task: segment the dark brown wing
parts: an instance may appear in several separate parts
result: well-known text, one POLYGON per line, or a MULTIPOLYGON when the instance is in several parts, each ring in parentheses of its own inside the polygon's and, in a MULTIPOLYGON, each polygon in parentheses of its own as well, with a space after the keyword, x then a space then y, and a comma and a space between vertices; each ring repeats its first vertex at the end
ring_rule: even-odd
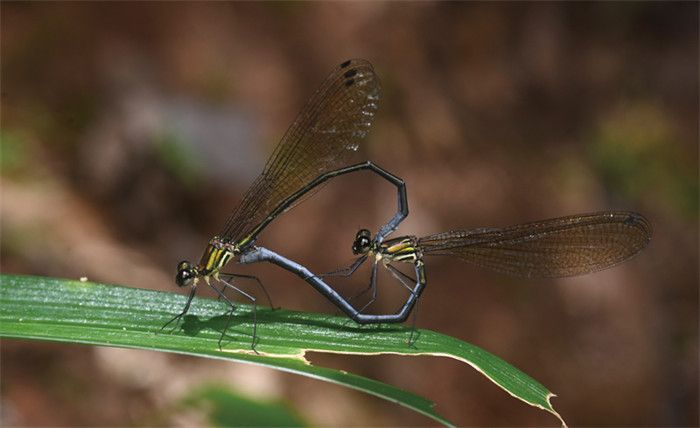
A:
POLYGON ((369 61, 354 59, 340 64, 327 78, 301 111, 272 154, 263 171, 246 193, 240 205, 229 219, 219 237, 228 242, 238 243, 252 239, 260 231, 258 226, 283 201, 294 194, 319 175, 346 166, 365 138, 373 122, 378 106, 381 93, 379 81, 369 61))
POLYGON ((602 212, 590 214, 576 215, 540 221, 499 229, 491 228, 448 232, 419 238, 418 244, 426 255, 444 255, 455 256, 482 267, 512 275, 528 277, 559 277, 579 275, 612 267, 632 257, 644 248, 651 239, 652 231, 650 223, 642 215, 632 212, 602 212))

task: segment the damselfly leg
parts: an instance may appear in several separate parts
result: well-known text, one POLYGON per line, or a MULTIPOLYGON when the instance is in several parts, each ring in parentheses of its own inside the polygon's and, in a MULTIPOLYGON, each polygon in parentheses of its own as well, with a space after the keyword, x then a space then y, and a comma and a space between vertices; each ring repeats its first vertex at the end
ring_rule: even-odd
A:
MULTIPOLYGON (((349 266, 345 268, 341 268, 334 271, 329 272, 322 274, 317 275, 318 278, 336 277, 348 277, 353 275, 357 270, 361 266, 362 266, 367 259, 368 255, 364 255, 359 257, 349 266)), ((350 302, 354 302, 373 288, 373 284, 371 280, 369 285, 348 299, 350 302)))
POLYGON ((332 277, 347 277, 353 275, 358 268, 367 260, 368 255, 363 255, 354 260, 351 265, 345 268, 341 268, 337 270, 317 275, 319 278, 332 277))
MULTIPOLYGON (((401 271, 389 263, 386 263, 385 266, 392 275, 395 278, 405 287, 412 296, 415 293, 412 285, 417 283, 417 279, 401 271)), ((418 338, 419 334, 416 328, 416 323, 419 305, 420 301, 416 299, 416 303, 412 312, 411 333, 407 342, 409 347, 413 347, 418 338)))
POLYGON ((176 322, 174 327, 170 331, 170 332, 174 331, 177 327, 181 318, 186 315, 190 308, 193 299, 196 293, 196 285, 192 286, 192 287, 185 305, 182 311, 178 314, 172 318, 162 326, 158 332, 162 332, 170 323, 176 322))
POLYGON ((411 293, 413 289, 413 283, 415 285, 416 279, 405 273, 401 271, 389 263, 385 264, 385 266, 392 276, 398 280, 404 288, 406 288, 411 293))
MULTIPOLYGON (((268 302, 269 306, 272 310, 276 309, 272 302, 271 297, 264 285, 257 276, 241 274, 231 273, 223 273, 223 272, 218 275, 218 279, 224 278, 228 278, 228 282, 232 282, 234 278, 243 279, 253 281, 257 284, 264 294, 268 302)), ((226 284, 220 289, 225 295, 226 284)), ((220 298, 217 294, 217 299, 220 298)))
MULTIPOLYGON (((256 354, 259 352, 255 349, 258 340, 257 335, 257 302, 255 297, 235 286, 231 283, 221 278, 218 279, 223 283, 226 288, 230 288, 249 300, 252 306, 253 320, 253 327, 251 348, 256 354)), ((219 296, 227 302, 231 308, 228 312, 227 322, 225 328, 224 328, 218 341, 219 349, 222 350, 222 342, 230 325, 236 306, 225 296, 224 292, 213 286, 211 287, 217 292, 219 296)))

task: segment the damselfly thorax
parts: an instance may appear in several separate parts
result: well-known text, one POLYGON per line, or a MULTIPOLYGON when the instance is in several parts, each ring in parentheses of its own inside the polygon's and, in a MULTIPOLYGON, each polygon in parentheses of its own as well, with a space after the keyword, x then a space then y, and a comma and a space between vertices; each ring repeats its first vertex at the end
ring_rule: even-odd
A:
POLYGON ((179 286, 184 286, 196 283, 202 277, 208 284, 210 276, 218 280, 218 275, 224 267, 232 259, 241 254, 241 250, 239 245, 223 241, 220 237, 216 236, 211 239, 206 247, 198 264, 195 266, 185 260, 178 265, 178 272, 176 277, 176 281, 179 286))
POLYGON ((217 236, 214 236, 209 242, 196 268, 200 275, 205 276, 209 276, 214 275, 218 272, 233 258, 237 256, 241 253, 240 247, 238 245, 226 242, 221 239, 217 236))
POLYGON ((420 249, 417 245, 417 237, 413 236, 403 236, 384 241, 379 247, 379 252, 383 260, 399 262, 414 263, 422 258, 422 255, 420 249))

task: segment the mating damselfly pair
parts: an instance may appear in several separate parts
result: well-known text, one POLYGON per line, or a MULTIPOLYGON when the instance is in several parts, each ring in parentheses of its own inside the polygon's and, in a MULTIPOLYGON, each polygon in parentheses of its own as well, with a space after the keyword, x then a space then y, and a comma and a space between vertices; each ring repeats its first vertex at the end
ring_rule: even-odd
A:
POLYGON ((197 265, 184 261, 179 264, 176 279, 178 287, 190 286, 190 294, 183 310, 163 327, 180 320, 188 311, 201 279, 230 305, 227 324, 219 339, 220 349, 236 306, 225 293, 226 288, 233 290, 253 303, 253 351, 257 343, 256 297, 235 286, 234 278, 250 276, 222 272, 232 259, 242 263, 271 262, 302 278, 357 323, 401 323, 408 318, 426 285, 425 256, 438 255, 455 256, 474 264, 507 274, 528 277, 561 277, 585 274, 615 266, 640 252, 651 239, 651 225, 641 214, 625 211, 610 211, 574 215, 501 228, 485 228, 451 231, 423 237, 407 236, 388 238, 408 214, 408 203, 404 181, 370 161, 349 164, 365 139, 375 119, 381 96, 380 82, 368 60, 347 60, 334 69, 303 108, 274 151, 260 175, 246 193, 241 203, 228 219, 221 233, 211 239, 197 265), (358 231, 351 249, 357 257, 349 267, 321 275, 315 274, 302 265, 273 251, 255 245, 257 236, 278 216, 292 207, 332 178, 363 170, 373 172, 397 188, 397 213, 373 235, 367 228, 358 231), (399 311, 383 314, 370 313, 368 309, 377 297, 377 277, 379 264, 409 292, 399 311), (368 259, 371 263, 369 283, 370 300, 359 308, 328 284, 327 278, 352 275, 368 259), (400 263, 410 264, 414 274, 408 274, 395 267, 400 263), (217 288, 212 281, 220 283, 223 288, 217 288))

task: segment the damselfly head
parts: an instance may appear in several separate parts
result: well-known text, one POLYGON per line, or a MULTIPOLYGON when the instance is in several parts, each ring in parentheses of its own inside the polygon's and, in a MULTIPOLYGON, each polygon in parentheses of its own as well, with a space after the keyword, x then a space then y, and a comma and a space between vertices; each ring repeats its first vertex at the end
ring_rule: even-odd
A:
POLYGON ((354 241, 352 247, 352 251, 354 255, 364 254, 368 253, 371 249, 372 240, 370 231, 366 229, 360 229, 357 233, 354 241))
POLYGON ((180 287, 184 287, 190 285, 197 276, 197 272, 188 261, 183 261, 178 264, 178 271, 176 275, 176 284, 180 287))

